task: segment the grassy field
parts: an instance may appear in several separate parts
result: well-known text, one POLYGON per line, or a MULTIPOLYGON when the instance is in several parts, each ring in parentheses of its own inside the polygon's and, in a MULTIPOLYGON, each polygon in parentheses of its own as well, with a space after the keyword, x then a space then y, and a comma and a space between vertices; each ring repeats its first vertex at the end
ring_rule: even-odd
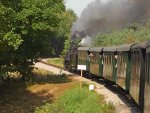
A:
POLYGON ((51 72, 43 70, 34 70, 34 74, 31 83, 27 85, 27 84, 20 81, 10 82, 8 83, 10 84, 4 84, 0 89, 0 113, 82 113, 113 113, 114 109, 112 105, 106 104, 103 100, 103 96, 100 96, 93 92, 89 91, 88 90, 86 86, 82 88, 82 90, 79 89, 79 82, 72 79, 72 77, 64 75, 54 75, 51 72))
POLYGON ((57 66, 64 67, 64 63, 63 65, 64 59, 62 58, 49 58, 47 62, 50 64, 56 65, 57 66))

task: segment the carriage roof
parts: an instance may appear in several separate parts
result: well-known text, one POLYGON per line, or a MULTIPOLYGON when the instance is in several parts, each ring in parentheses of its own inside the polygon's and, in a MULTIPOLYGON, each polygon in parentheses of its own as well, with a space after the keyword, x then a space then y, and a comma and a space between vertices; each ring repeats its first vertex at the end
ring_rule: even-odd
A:
POLYGON ((139 43, 135 44, 130 48, 133 49, 144 49, 145 47, 146 42, 142 43, 139 43))
POLYGON ((117 51, 130 51, 132 46, 135 44, 127 44, 123 45, 117 46, 117 51))
POLYGON ((102 52, 103 48, 104 47, 92 47, 88 50, 91 52, 102 52))
POLYGON ((150 53, 150 41, 147 41, 146 45, 145 43, 146 53, 150 53))
POLYGON ((146 48, 150 47, 150 40, 146 42, 145 47, 146 48))
POLYGON ((78 51, 89 51, 90 47, 80 47, 79 46, 78 51))
POLYGON ((107 46, 109 47, 104 47, 103 51, 106 52, 116 52, 117 48, 117 46, 107 46))

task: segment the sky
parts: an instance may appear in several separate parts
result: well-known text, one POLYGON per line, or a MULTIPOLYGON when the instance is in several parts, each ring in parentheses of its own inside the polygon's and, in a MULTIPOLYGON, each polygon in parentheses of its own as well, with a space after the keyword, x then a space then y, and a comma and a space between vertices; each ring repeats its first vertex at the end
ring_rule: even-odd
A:
POLYGON ((86 8, 88 4, 92 2, 93 1, 95 0, 64 0, 67 2, 65 4, 67 9, 71 9, 74 10, 75 13, 79 16, 80 16, 84 8, 86 8))

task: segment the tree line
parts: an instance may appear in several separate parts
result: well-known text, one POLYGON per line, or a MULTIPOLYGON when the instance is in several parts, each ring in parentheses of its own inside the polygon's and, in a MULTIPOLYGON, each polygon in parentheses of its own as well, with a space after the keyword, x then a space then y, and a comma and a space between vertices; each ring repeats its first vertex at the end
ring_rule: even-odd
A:
POLYGON ((137 24, 137 23, 124 27, 126 28, 118 29, 112 29, 109 31, 105 33, 98 34, 93 41, 93 46, 107 46, 118 45, 129 44, 143 42, 148 41, 150 38, 150 20, 148 20, 143 24, 137 24))

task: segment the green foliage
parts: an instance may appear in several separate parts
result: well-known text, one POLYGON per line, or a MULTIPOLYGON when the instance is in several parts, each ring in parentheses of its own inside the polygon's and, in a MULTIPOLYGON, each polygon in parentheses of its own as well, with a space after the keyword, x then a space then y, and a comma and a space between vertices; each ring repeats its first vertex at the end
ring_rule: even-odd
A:
POLYGON ((52 56, 56 56, 60 55, 64 47, 64 42, 69 39, 69 34, 72 23, 74 20, 74 16, 75 16, 73 12, 69 10, 66 10, 64 4, 63 0, 4 0, 0 0, 0 53, 1 51, 0 58, 0 70, 1 74, 0 75, 4 76, 9 72, 15 72, 17 71, 23 74, 23 78, 27 78, 24 76, 30 76, 32 70, 33 70, 32 66, 36 60, 37 58, 41 57, 52 56))
POLYGON ((65 40, 64 44, 64 48, 62 52, 62 55, 65 55, 69 49, 71 45, 71 41, 69 37, 68 39, 65 40))
POLYGON ((0 37, 3 38, 1 37, 5 35, 4 34, 14 29, 15 25, 15 21, 16 23, 15 18, 16 13, 12 8, 8 8, 0 4, 0 26, 1 24, 0 29, 0 37))
POLYGON ((71 42, 70 38, 71 34, 70 35, 71 31, 71 28, 73 24, 73 23, 76 19, 76 17, 75 13, 71 10, 67 10, 65 11, 67 12, 63 13, 61 24, 60 23, 61 26, 59 30, 60 33, 64 35, 61 36, 64 37, 64 47, 62 53, 63 55, 66 54, 67 51, 69 50, 71 42))
POLYGON ((142 42, 146 41, 150 39, 150 32, 149 21, 144 25, 134 24, 130 26, 129 26, 126 28, 119 30, 112 30, 111 32, 107 33, 105 33, 97 35, 97 36, 94 41, 93 44, 95 46, 106 46, 117 45, 128 44, 133 43, 142 42))
POLYGON ((35 113, 113 113, 114 109, 112 105, 113 104, 108 104, 104 103, 102 97, 101 97, 97 94, 88 90, 87 87, 83 87, 81 90, 79 87, 76 87, 76 88, 69 90, 64 93, 64 95, 62 95, 58 101, 52 104, 47 103, 47 104, 41 107, 36 109, 35 113))
POLYGON ((9 32, 4 36, 3 41, 8 43, 6 44, 9 46, 11 46, 15 49, 17 49, 21 44, 23 40, 22 40, 20 35, 18 34, 13 33, 15 32, 9 32))

